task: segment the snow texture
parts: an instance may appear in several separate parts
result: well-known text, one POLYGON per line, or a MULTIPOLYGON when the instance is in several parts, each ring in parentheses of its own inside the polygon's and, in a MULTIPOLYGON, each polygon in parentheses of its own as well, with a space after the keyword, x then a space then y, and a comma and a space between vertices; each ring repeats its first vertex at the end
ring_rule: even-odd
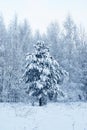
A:
POLYGON ((79 102, 80 103, 70 103, 66 104, 66 103, 48 104, 47 106, 39 107, 37 106, 33 107, 28 104, 27 105, 19 103, 17 104, 0 104, 0 130, 87 130, 87 103, 83 103, 79 102))

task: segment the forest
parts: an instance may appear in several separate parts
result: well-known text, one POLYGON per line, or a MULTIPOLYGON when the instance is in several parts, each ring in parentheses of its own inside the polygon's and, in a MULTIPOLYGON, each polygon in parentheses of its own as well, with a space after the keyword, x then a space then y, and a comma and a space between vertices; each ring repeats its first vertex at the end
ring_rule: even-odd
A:
POLYGON ((38 97, 39 101, 39 105, 43 105, 47 102, 53 101, 53 102, 57 101, 61 102, 62 101, 67 101, 65 102, 72 101, 87 101, 87 34, 85 30, 82 26, 83 25, 76 25, 73 19, 69 14, 65 19, 61 26, 56 22, 51 22, 48 26, 46 32, 42 33, 38 30, 34 33, 33 34, 31 26, 27 20, 22 21, 21 24, 18 20, 18 17, 16 16, 11 20, 9 25, 7 27, 4 23, 4 20, 2 16, 0 16, 0 102, 30 102, 31 99, 32 101, 32 105, 34 105, 34 101, 37 101, 36 97, 38 97), (41 81, 38 77, 42 74, 42 70, 40 73, 40 67, 45 68, 43 72, 44 77, 46 78, 46 83, 42 76, 43 83, 42 87, 40 83, 36 83, 36 80, 41 81), (49 94, 49 100, 45 99, 46 98, 42 99, 40 95, 45 95, 43 96, 42 97, 47 97, 49 94), (39 42, 37 41, 44 41, 44 45, 39 42), (36 47, 36 50, 39 52, 34 52, 36 47), (38 89, 35 89, 34 86, 36 87, 36 85, 38 89), (35 61, 35 57, 36 55, 37 59, 35 61), (34 65, 36 65, 36 71, 34 65), (42 55, 42 58, 39 57, 42 55), (47 67, 50 66, 50 69, 47 67), (33 95, 32 91, 34 91, 33 95), (32 62, 32 67, 31 65, 32 62), (41 66, 38 65, 40 64, 41 66), (29 76, 31 77, 26 77, 29 76), (44 90, 43 88, 44 85, 44 90))

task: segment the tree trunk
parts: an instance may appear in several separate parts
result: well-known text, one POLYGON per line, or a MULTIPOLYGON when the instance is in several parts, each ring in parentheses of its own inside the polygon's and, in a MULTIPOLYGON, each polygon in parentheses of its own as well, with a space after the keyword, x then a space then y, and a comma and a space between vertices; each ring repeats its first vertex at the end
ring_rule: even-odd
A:
POLYGON ((39 102, 39 106, 42 106, 42 99, 40 97, 39 102))

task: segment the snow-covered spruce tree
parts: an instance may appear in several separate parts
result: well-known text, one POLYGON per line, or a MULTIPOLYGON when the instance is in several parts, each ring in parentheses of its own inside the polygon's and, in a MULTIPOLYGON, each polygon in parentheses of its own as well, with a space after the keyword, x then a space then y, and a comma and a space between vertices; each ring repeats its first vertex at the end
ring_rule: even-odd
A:
POLYGON ((34 104, 35 100, 39 101, 39 106, 41 106, 47 103, 47 100, 53 101, 51 100, 57 100, 57 96, 59 95, 64 96, 62 92, 59 87, 61 83, 63 83, 64 76, 65 74, 65 70, 64 72, 54 58, 50 56, 48 48, 45 46, 44 42, 40 42, 39 40, 35 46, 35 53, 30 55, 30 54, 27 55, 26 60, 26 67, 25 72, 23 76, 24 80, 27 85, 27 92, 32 99, 34 99, 34 103, 33 101, 34 104))

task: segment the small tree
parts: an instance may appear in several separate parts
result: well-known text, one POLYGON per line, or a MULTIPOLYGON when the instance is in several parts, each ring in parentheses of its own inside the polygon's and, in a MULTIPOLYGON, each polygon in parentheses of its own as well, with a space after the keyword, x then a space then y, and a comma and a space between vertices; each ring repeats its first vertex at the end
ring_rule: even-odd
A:
POLYGON ((26 60, 27 64, 26 62, 26 67, 25 72, 23 77, 24 77, 25 82, 27 85, 27 92, 32 98, 33 96, 34 101, 34 103, 36 98, 39 102, 39 106, 41 106, 45 104, 46 104, 48 99, 51 100, 55 100, 57 99, 57 95, 60 93, 59 86, 63 81, 64 77, 64 72, 60 67, 58 63, 54 60, 55 59, 51 57, 49 53, 49 49, 47 48, 43 42, 37 42, 36 46, 35 47, 35 53, 31 55, 29 53, 27 56, 26 60))

